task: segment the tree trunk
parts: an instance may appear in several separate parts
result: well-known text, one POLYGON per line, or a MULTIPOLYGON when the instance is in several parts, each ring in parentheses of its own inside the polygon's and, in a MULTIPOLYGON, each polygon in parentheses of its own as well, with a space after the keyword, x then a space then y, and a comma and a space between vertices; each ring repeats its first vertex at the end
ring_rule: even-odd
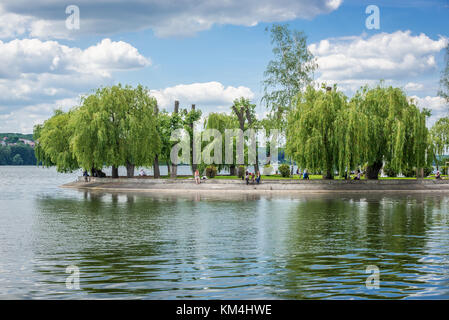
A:
MULTIPOLYGON (((160 178, 160 174, 159 161, 157 153, 154 160, 153 169, 154 172, 153 177, 156 179, 160 178)), ((154 108, 154 112, 157 119, 158 116, 158 108, 157 101, 154 108)))
POLYGON ((258 173, 260 169, 259 168, 259 163, 258 150, 257 137, 256 139, 256 162, 254 168, 255 168, 255 172, 253 173, 257 174, 257 171, 258 173))
POLYGON ((133 178, 134 176, 135 165, 128 162, 127 163, 126 167, 127 173, 127 177, 129 178, 133 178))
POLYGON ((379 173, 383 165, 382 161, 377 161, 367 167, 366 175, 367 179, 377 180, 378 178, 379 173))
MULTIPOLYGON (((194 173, 197 169, 197 164, 194 163, 193 154, 194 135, 193 132, 194 126, 192 122, 190 125, 189 123, 190 129, 191 127, 192 136, 190 140, 190 145, 191 161, 191 165, 192 173, 194 173)), ((192 104, 191 109, 192 111, 195 110, 195 104, 192 104)))
POLYGON ((176 164, 172 164, 172 166, 170 174, 170 178, 176 178, 177 176, 177 166, 176 164))
POLYGON ((323 175, 323 179, 330 180, 334 179, 334 176, 332 171, 326 171, 326 173, 327 174, 323 175))
POLYGON ((170 176, 171 166, 170 162, 168 160, 167 165, 167 176, 170 176))
POLYGON ((118 172, 118 167, 112 166, 112 178, 117 178, 119 177, 118 172))
POLYGON ((160 178, 160 170, 159 166, 158 155, 156 155, 154 161, 154 166, 153 164, 154 170, 154 178, 156 179, 160 178))
POLYGON ((422 168, 418 168, 417 171, 417 175, 416 175, 418 179, 423 179, 424 177, 424 169, 422 168))
POLYGON ((230 168, 230 176, 235 176, 236 174, 236 167, 235 165, 231 165, 230 168))

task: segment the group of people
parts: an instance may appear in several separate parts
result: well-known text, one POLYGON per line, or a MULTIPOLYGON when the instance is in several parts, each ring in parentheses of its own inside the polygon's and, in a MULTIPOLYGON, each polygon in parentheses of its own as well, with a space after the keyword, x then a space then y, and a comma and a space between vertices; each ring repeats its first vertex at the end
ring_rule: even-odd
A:
MULTIPOLYGON (((302 172, 302 177, 304 180, 308 180, 310 179, 309 174, 307 171, 308 170, 304 170, 303 174, 302 172)), ((300 173, 299 168, 297 168, 296 175, 297 173, 300 177, 301 175, 301 171, 300 173)))
MULTIPOLYGON (((246 183, 248 186, 249 182, 250 182, 254 183, 255 181, 258 185, 260 183, 261 177, 260 173, 258 170, 256 174, 255 173, 251 173, 247 170, 246 169, 245 176, 246 183)), ((243 180, 243 177, 242 178, 243 180)))
MULTIPOLYGON (((106 175, 102 170, 98 170, 98 169, 93 168, 91 169, 92 175, 92 177, 98 177, 102 178, 106 177, 106 175)), ((83 173, 83 175, 85 182, 89 182, 90 180, 90 176, 87 170, 84 170, 83 173)))
MULTIPOLYGON (((302 174, 302 179, 304 180, 308 180, 310 179, 309 174, 306 169, 301 175, 300 169, 299 171, 299 167, 296 172, 296 175, 297 173, 300 177, 302 174)), ((361 178, 361 171, 359 170, 357 170, 355 177, 352 179, 356 180, 360 180, 361 178)), ((347 171, 344 176, 345 181, 346 179, 347 181, 348 177, 347 171)), ((349 178, 350 180, 350 175, 349 178)))

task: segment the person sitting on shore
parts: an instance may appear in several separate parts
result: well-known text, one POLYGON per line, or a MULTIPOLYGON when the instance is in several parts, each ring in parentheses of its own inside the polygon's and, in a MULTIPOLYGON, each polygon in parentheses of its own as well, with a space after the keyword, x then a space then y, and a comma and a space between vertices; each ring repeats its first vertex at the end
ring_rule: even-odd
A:
POLYGON ((261 179, 260 171, 257 171, 256 180, 257 184, 259 184, 261 179))
POLYGON ((254 185, 255 179, 255 173, 251 173, 251 181, 254 185))
POLYGON ((355 178, 354 176, 354 180, 360 180, 361 175, 360 170, 357 170, 357 174, 355 178))
POLYGON ((196 184, 200 184, 200 177, 199 170, 197 169, 194 174, 194 177, 196 184))
POLYGON ((309 180, 309 175, 307 171, 308 170, 304 170, 303 176, 303 180, 309 180))
POLYGON ((437 179, 441 179, 441 176, 439 170, 437 170, 435 177, 437 179))
POLYGON ((88 182, 89 180, 89 175, 86 169, 83 173, 84 178, 85 182, 88 182))
POLYGON ((142 169, 141 168, 139 175, 140 176, 146 176, 146 174, 144 170, 142 169))
POLYGON ((245 177, 246 182, 247 186, 249 184, 250 174, 247 170, 245 177))

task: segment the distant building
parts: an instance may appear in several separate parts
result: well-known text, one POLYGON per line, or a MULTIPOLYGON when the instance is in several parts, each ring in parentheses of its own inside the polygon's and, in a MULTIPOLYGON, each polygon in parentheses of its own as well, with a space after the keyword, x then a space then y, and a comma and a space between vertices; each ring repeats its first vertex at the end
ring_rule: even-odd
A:
POLYGON ((35 146, 35 142, 33 142, 33 141, 21 138, 18 140, 23 142, 23 143, 28 145, 34 148, 35 146))

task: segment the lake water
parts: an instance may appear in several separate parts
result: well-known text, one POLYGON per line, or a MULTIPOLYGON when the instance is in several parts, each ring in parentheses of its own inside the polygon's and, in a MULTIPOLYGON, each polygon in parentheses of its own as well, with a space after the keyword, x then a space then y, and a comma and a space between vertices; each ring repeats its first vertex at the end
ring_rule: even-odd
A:
POLYGON ((0 298, 67 299, 118 298, 173 299, 179 298, 220 299, 296 299, 310 298, 325 299, 408 298, 449 299, 449 197, 441 194, 353 194, 269 196, 242 195, 230 197, 225 194, 204 196, 199 194, 162 196, 139 194, 118 194, 94 193, 58 188, 61 184, 74 180, 76 174, 57 174, 55 170, 32 167, 0 167, 0 298), (79 268, 79 290, 66 288, 67 266, 79 268), (366 285, 368 265, 379 269, 379 288, 369 289, 366 285))

